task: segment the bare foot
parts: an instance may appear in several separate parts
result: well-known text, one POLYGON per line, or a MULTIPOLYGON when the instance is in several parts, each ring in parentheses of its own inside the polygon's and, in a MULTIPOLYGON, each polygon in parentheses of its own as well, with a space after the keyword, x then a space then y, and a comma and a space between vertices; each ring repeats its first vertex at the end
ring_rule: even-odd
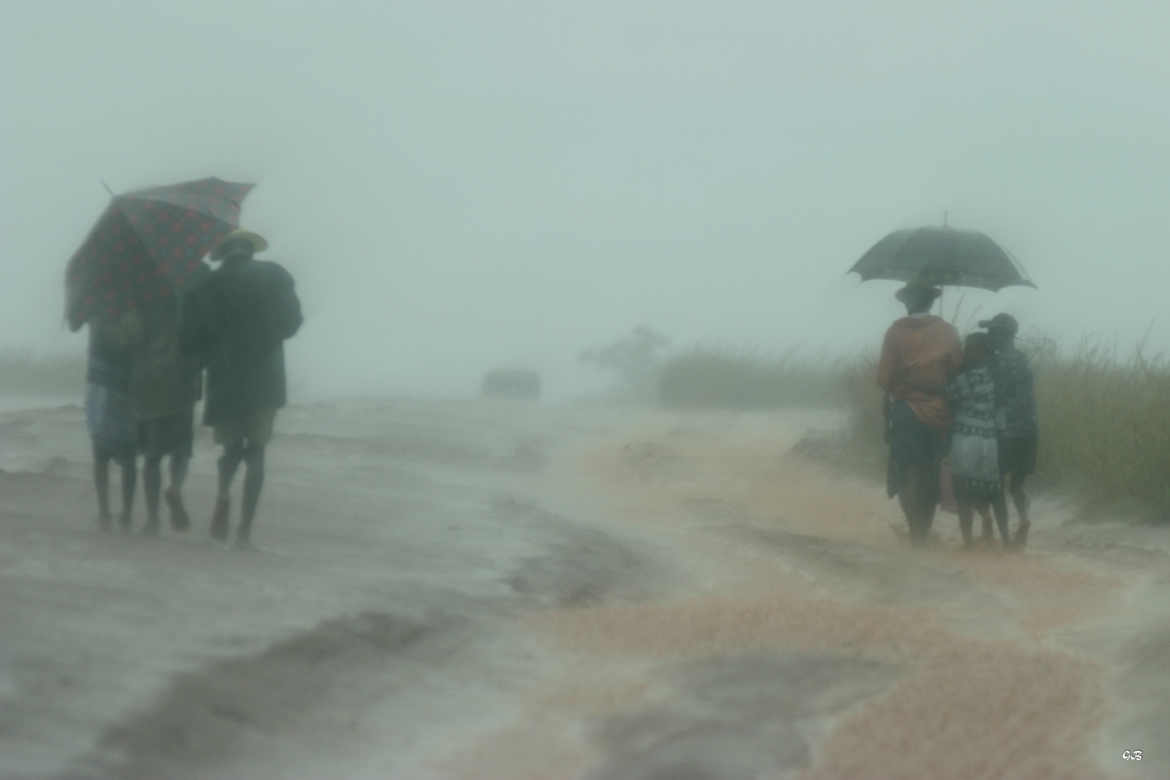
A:
POLYGON ((1030 522, 1020 522, 1011 545, 1014 549, 1021 550, 1026 546, 1027 542, 1028 534, 1030 527, 1030 522))

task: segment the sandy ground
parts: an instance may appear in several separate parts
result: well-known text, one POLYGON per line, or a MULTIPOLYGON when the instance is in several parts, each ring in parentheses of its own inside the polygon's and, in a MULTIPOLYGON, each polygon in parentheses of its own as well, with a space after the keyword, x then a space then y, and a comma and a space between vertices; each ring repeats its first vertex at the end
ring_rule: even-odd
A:
POLYGON ((153 540, 96 531, 81 411, 74 407, 0 413, 0 778, 567 778, 624 780, 726 778, 1164 778, 1170 776, 1170 574, 1167 533, 1113 523, 1070 527, 1058 502, 1038 501, 1031 550, 1021 555, 958 552, 955 518, 941 514, 936 548, 910 551, 890 529, 899 516, 878 485, 841 477, 788 451, 808 428, 833 426, 831 415, 680 415, 585 407, 406 401, 298 406, 281 415, 254 553, 226 549, 206 539, 215 451, 201 438, 189 491, 196 530, 153 540), (1123 759, 1125 750, 1144 750, 1141 761, 1123 759))

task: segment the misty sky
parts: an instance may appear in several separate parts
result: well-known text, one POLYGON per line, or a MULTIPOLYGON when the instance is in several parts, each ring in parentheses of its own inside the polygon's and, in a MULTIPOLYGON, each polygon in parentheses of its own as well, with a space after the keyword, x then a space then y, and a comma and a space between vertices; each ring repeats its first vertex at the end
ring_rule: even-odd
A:
POLYGON ((547 372, 553 391, 582 381, 575 353, 646 321, 683 343, 723 344, 761 350, 874 348, 894 315, 893 282, 862 284, 843 273, 870 245, 894 228, 941 222, 986 230, 1019 258, 1041 289, 968 294, 969 305, 1016 313, 1026 331, 1075 339, 1087 333, 1133 342, 1152 324, 1152 345, 1170 348, 1165 302, 1170 194, 1169 7, 1164 3, 1043 1, 725 2, 309 2, 249 0, 151 3, 76 1, 10 5, 0 37, 2 196, 0 244, 6 271, 0 294, 0 345, 58 352, 85 347, 61 322, 62 268, 105 204, 103 177, 116 191, 210 175, 259 182, 243 213, 297 278, 308 321, 288 350, 296 386, 322 391, 374 387, 459 392, 474 388, 483 369, 499 362, 528 362, 547 372))

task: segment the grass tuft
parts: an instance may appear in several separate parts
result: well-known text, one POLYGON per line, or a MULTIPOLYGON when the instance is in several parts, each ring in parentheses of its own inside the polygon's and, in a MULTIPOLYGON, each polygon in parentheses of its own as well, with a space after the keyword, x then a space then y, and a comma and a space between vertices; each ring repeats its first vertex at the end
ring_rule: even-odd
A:
POLYGON ((791 407, 838 407, 845 401, 840 376, 845 367, 844 361, 821 362, 793 351, 778 357, 744 351, 731 352, 708 348, 697 348, 667 360, 659 374, 659 399, 666 406, 678 408, 721 408, 743 410, 761 410, 791 407))

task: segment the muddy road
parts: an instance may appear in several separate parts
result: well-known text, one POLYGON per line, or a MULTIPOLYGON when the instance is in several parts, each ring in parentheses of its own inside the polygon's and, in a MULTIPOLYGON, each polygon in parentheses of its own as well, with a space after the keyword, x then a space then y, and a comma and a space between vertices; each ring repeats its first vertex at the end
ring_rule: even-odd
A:
POLYGON ((880 486, 835 474, 789 451, 808 428, 834 426, 832 414, 680 415, 577 406, 437 402, 349 403, 294 407, 281 417, 253 553, 226 549, 205 537, 213 487, 214 450, 202 433, 188 492, 196 530, 155 540, 97 533, 93 517, 87 444, 79 408, 4 412, 0 422, 0 778, 457 778, 623 780, 726 778, 1162 778, 1170 776, 1170 562, 1166 531, 1111 523, 1073 527, 1056 500, 1038 500, 1030 550, 1021 555, 958 551, 955 518, 940 514, 937 547, 913 552, 889 529, 899 516, 880 486))

